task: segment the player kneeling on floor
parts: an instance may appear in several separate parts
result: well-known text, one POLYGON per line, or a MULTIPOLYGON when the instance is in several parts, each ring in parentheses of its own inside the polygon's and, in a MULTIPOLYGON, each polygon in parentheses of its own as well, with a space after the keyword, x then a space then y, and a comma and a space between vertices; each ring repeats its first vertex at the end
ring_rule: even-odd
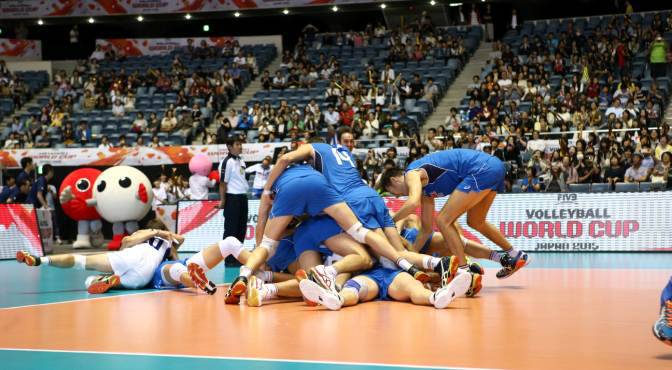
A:
POLYGON ((106 274, 90 276, 86 280, 87 291, 92 294, 104 293, 113 288, 138 289, 144 288, 151 282, 155 272, 161 263, 168 259, 177 259, 177 248, 184 242, 184 238, 180 235, 169 232, 163 223, 157 220, 151 220, 148 224, 146 229, 140 230, 124 238, 119 252, 110 252, 91 255, 67 254, 44 257, 35 256, 23 251, 17 252, 16 258, 18 262, 31 266, 48 265, 61 268, 72 268, 82 270, 93 270, 106 274))
POLYGON ((464 297, 471 284, 472 274, 458 274, 450 283, 438 289, 434 292, 425 288, 421 282, 416 280, 409 274, 401 270, 394 270, 381 267, 376 267, 347 281, 340 292, 336 293, 321 287, 313 281, 307 279, 300 282, 300 289, 306 299, 320 304, 331 310, 338 310, 342 307, 355 305, 361 302, 367 302, 375 299, 382 300, 392 300, 404 302, 410 301, 417 305, 431 305, 438 309, 447 308, 457 297, 464 297))

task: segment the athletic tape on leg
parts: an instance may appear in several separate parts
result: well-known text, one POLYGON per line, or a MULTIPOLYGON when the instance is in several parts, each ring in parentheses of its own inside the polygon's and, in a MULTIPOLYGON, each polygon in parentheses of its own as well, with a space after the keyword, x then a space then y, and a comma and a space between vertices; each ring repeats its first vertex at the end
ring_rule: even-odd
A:
POLYGON ((365 298, 368 292, 368 287, 366 284, 364 285, 359 284, 356 280, 352 279, 350 279, 344 284, 343 289, 352 289, 356 291, 360 300, 365 298))
POLYGON ((74 263, 73 268, 79 270, 85 270, 86 266, 86 256, 82 255, 78 255, 76 254, 72 256, 74 257, 74 263))
POLYGON ((354 224, 345 232, 358 242, 361 243, 365 243, 365 240, 366 236, 370 230, 366 228, 359 222, 358 222, 354 224))
POLYGON ((262 241, 259 246, 260 247, 267 249, 268 253, 268 258, 271 258, 275 253, 277 249, 279 242, 279 241, 271 239, 265 235, 264 235, 262 239, 262 241))

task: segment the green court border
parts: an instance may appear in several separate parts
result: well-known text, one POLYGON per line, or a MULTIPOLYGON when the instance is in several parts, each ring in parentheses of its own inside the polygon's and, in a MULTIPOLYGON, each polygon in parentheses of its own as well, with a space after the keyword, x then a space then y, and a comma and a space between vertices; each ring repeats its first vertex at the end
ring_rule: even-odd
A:
POLYGON ((159 354, 116 352, 73 351, 59 350, 24 349, 0 348, 0 360, 5 370, 16 370, 45 368, 51 370, 68 370, 76 368, 81 368, 89 370, 110 370, 114 369, 135 370, 164 370, 235 369, 260 370, 408 370, 487 370, 482 368, 429 366, 402 364, 358 363, 352 362, 318 361, 260 358, 249 358, 171 354, 159 354))

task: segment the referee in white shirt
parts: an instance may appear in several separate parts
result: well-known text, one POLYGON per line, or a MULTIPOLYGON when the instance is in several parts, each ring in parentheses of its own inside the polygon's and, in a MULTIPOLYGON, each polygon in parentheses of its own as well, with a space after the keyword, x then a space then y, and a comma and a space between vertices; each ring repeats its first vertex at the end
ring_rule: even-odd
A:
POLYGON ((248 209, 247 194, 249 186, 245 176, 245 170, 246 166, 240 155, 242 151, 242 141, 236 136, 228 139, 227 143, 228 155, 219 163, 220 183, 220 203, 219 208, 223 209, 225 221, 223 239, 229 236, 237 238, 241 243, 244 242, 247 226, 248 209))

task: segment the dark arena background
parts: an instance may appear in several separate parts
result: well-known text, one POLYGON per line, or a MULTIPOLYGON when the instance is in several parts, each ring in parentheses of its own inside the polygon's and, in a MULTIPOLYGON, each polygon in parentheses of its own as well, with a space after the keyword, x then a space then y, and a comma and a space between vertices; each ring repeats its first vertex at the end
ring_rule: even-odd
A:
POLYGON ((0 369, 321 369, 672 369, 672 147, 671 138, 672 4, 666 1, 581 0, 375 1, 337 0, 0 0, 0 333, 0 369), (302 169, 310 173, 285 180, 302 169))

